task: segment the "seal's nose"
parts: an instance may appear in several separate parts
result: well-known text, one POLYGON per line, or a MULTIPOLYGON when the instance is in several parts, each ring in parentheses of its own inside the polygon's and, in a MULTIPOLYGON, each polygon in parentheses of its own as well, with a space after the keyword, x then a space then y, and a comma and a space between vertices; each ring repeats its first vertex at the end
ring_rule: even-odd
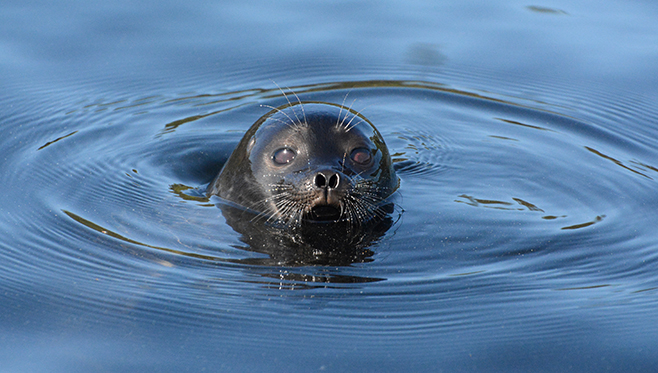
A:
POLYGON ((310 220, 325 221, 329 221, 338 220, 341 216, 343 207, 341 201, 343 193, 340 191, 348 184, 342 185, 346 179, 338 172, 327 169, 318 171, 313 178, 313 182, 316 188, 313 201, 310 204, 311 209, 308 215, 310 220))
POLYGON ((340 176, 338 173, 331 171, 321 171, 316 174, 314 181, 315 185, 320 188, 332 189, 336 189, 339 185, 341 180, 340 181, 340 176))

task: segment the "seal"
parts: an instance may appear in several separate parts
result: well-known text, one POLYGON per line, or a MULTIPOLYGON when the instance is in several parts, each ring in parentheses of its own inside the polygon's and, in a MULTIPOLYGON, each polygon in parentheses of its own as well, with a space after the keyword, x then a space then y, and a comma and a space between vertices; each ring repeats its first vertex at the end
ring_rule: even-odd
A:
POLYGON ((246 133, 217 176, 210 184, 206 192, 209 197, 214 195, 255 213, 270 222, 278 222, 290 227, 300 226, 303 222, 347 222, 352 225, 362 225, 372 220, 386 216, 392 210, 389 198, 399 187, 399 180, 396 175, 390 155, 383 138, 374 125, 358 112, 344 106, 320 102, 297 102, 275 108, 255 122, 246 133))

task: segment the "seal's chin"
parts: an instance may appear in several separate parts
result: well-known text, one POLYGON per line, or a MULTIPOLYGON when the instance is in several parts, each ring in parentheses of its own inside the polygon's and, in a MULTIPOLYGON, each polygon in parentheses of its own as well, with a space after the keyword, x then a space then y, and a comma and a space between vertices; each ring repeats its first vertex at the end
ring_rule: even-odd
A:
POLYGON ((339 209, 333 206, 329 205, 317 205, 311 209, 309 213, 306 215, 306 219, 313 221, 321 221, 325 222, 330 221, 336 221, 340 219, 341 213, 339 209))

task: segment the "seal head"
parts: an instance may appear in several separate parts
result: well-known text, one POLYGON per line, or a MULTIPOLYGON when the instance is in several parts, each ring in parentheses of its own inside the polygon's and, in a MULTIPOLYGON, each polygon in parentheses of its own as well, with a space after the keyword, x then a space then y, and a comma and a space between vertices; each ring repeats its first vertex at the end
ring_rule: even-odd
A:
POLYGON ((391 204, 387 199, 397 190, 399 183, 388 150, 382 137, 375 127, 361 114, 342 106, 324 103, 302 102, 282 106, 271 111, 258 120, 247 132, 207 191, 208 196, 215 195, 254 212, 268 220, 291 226, 298 226, 305 222, 331 222, 344 221, 361 226, 372 219, 385 216, 390 210, 391 204))

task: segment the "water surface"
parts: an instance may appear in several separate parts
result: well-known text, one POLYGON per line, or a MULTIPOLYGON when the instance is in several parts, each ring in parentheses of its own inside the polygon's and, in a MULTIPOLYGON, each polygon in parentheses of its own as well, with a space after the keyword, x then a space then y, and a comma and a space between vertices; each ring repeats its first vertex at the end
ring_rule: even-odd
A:
POLYGON ((61 4, 13 2, 0 11, 1 172, 4 176, 0 225, 0 371, 400 371, 651 371, 658 363, 657 217, 658 141, 656 77, 658 35, 655 4, 642 2, 462 3, 388 2, 300 3, 157 3, 141 5, 118 1, 100 4, 70 1, 61 4), (370 246, 364 259, 338 265, 277 265, 264 253, 247 246, 212 202, 194 191, 211 181, 248 127, 293 92, 303 99, 348 104, 375 124, 386 140, 402 182, 393 226, 370 246))

